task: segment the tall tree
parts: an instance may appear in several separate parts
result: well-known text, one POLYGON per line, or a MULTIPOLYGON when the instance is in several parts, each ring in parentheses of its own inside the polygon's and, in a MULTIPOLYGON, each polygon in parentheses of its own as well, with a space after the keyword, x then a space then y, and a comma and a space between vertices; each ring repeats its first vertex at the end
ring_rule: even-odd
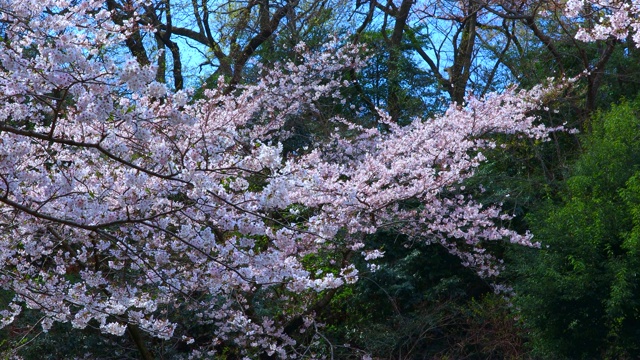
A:
MULTIPOLYGON (((230 89, 242 82, 248 62, 265 43, 274 39, 279 33, 294 30, 301 34, 321 21, 328 21, 323 16, 332 6, 339 7, 340 2, 295 0, 280 2, 265 0, 244 2, 232 1, 223 2, 208 0, 156 0, 137 5, 132 0, 106 0, 107 7, 112 13, 113 20, 119 24, 129 20, 138 26, 127 43, 128 48, 140 63, 144 65, 150 63, 150 54, 152 50, 168 50, 171 55, 172 70, 171 75, 174 81, 174 88, 180 90, 184 87, 183 72, 183 56, 192 57, 195 53, 201 60, 200 69, 207 67, 205 83, 209 86, 215 85, 217 77, 223 77, 231 85, 230 89)), ((158 59, 159 66, 158 79, 163 81, 167 65, 166 56, 163 52, 158 59)))

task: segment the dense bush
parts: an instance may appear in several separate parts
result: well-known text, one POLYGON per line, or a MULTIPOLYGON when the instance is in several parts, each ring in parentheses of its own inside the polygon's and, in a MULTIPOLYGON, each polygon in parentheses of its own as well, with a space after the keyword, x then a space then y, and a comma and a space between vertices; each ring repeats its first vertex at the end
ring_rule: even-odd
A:
POLYGON ((518 305, 526 322, 533 334, 535 348, 540 356, 551 358, 562 356, 569 358, 634 358, 640 355, 637 339, 640 334, 640 307, 637 271, 640 267, 639 248, 640 220, 640 139, 638 135, 640 127, 640 100, 615 105, 610 111, 597 114, 590 124, 591 130, 584 135, 582 141, 584 152, 574 165, 557 201, 550 200, 528 217, 528 222, 543 248, 521 259, 518 305))

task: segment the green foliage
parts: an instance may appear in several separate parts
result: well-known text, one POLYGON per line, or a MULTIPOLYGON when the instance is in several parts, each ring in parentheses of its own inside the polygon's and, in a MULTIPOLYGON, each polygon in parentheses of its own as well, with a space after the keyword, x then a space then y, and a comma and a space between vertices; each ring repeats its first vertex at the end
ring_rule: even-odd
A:
MULTIPOLYGON (((426 70, 416 59, 417 55, 413 52, 410 40, 405 38, 397 56, 397 62, 390 68, 389 59, 391 51, 388 40, 383 34, 376 32, 364 32, 360 38, 360 42, 365 44, 371 55, 368 65, 359 74, 358 81, 362 88, 363 94, 376 106, 382 109, 386 107, 390 91, 395 91, 401 110, 399 119, 401 124, 409 121, 414 117, 426 118, 442 110, 448 105, 445 100, 445 93, 440 87, 432 73, 426 70)), ((359 98, 354 98, 352 103, 359 107, 366 108, 366 104, 359 102, 359 98)), ((415 32, 415 30, 406 29, 410 32, 415 32)), ((370 114, 376 118, 376 114, 370 114)))
MULTIPOLYGON (((638 80, 640 77, 640 49, 636 48, 633 43, 627 42, 617 46, 606 66, 604 73, 603 80, 598 92, 597 106, 605 108, 625 97, 630 98, 635 97, 640 91, 640 86, 638 80)), ((597 47, 592 52, 598 52, 597 47)))
POLYGON ((377 261, 381 268, 372 273, 361 267, 360 281, 336 294, 321 320, 327 325, 323 332, 329 344, 333 344, 334 358, 347 359, 358 359, 364 352, 380 359, 478 359, 497 358, 504 359, 525 357, 522 334, 506 300, 493 294, 489 286, 472 271, 461 266, 458 258, 449 254, 441 246, 416 243, 408 247, 405 239, 390 233, 380 233, 368 240, 370 244, 384 244, 385 257, 377 261))
POLYGON ((518 302, 526 323, 534 335, 533 345, 540 356, 550 358, 626 358, 640 356, 640 347, 636 341, 640 333, 640 295, 636 276, 640 263, 637 255, 640 220, 638 214, 640 203, 640 141, 638 137, 640 101, 624 103, 594 117, 591 124, 591 132, 584 137, 582 143, 584 152, 575 164, 560 193, 560 201, 550 201, 526 218, 536 238, 543 245, 541 250, 522 255, 520 273, 522 277, 518 284, 518 302))
POLYGON ((43 332, 39 322, 39 317, 37 312, 28 310, 26 314, 17 321, 0 331, 0 359, 12 359, 17 358, 29 359, 50 360, 74 358, 97 359, 138 359, 137 349, 127 339, 101 334, 96 324, 92 324, 83 331, 79 331, 68 324, 54 323, 53 327, 47 332, 43 332))

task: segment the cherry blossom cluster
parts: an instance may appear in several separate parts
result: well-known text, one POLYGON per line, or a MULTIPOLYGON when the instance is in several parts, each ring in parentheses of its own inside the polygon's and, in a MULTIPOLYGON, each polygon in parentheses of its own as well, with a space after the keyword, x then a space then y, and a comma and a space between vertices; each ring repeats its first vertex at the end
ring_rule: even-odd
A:
MULTIPOLYGON (((381 112, 381 118, 391 130, 382 134, 378 130, 362 129, 358 137, 342 138, 336 134, 335 142, 339 148, 324 152, 319 149, 295 161, 288 161, 280 172, 282 176, 274 177, 266 190, 273 191, 272 198, 281 198, 285 188, 288 197, 309 208, 321 208, 310 228, 323 235, 323 239, 333 239, 340 230, 346 230, 353 240, 352 248, 363 248, 362 234, 372 234, 382 228, 390 228, 419 240, 443 245, 451 252, 461 257, 465 265, 473 267, 483 276, 495 275, 499 269, 498 263, 485 250, 483 243, 487 241, 508 239, 512 242, 527 246, 538 246, 531 241, 531 234, 521 235, 495 225, 510 217, 501 213, 499 207, 484 207, 465 192, 464 181, 474 175, 474 170, 486 159, 481 150, 496 148, 496 142, 491 140, 491 134, 519 134, 545 140, 551 130, 535 123, 535 118, 529 114, 541 106, 543 97, 554 89, 540 86, 528 91, 512 88, 499 95, 495 94, 484 99, 470 98, 466 107, 452 105, 443 115, 424 121, 416 119, 408 126, 400 127, 381 112), (329 233, 326 227, 315 229, 314 224, 324 225, 334 223, 329 233)), ((379 257, 367 251, 364 257, 379 257)))
POLYGON ((583 41, 588 41, 605 40, 611 37, 621 40, 626 40, 630 34, 637 47, 640 46, 640 21, 637 20, 640 13, 640 4, 636 1, 612 0, 568 0, 565 6, 565 11, 568 16, 575 17, 581 15, 596 17, 596 23, 590 28, 581 28, 577 33, 576 38, 583 41))
POLYGON ((466 107, 453 106, 441 116, 425 120, 417 119, 404 128, 395 125, 382 110, 379 117, 387 130, 363 128, 344 118, 333 119, 338 130, 331 139, 295 156, 283 157, 286 120, 320 110, 315 103, 340 98, 340 89, 348 84, 341 75, 364 65, 360 49, 332 42, 321 52, 298 46, 299 61, 264 69, 260 81, 228 91, 223 83, 205 93, 204 99, 193 100, 190 91, 174 92, 154 80, 155 69, 122 55, 122 43, 133 24, 116 25, 99 1, 64 2, 57 0, 0 0, 0 210, 0 286, 16 295, 0 313, 0 326, 9 325, 26 307, 43 313, 42 327, 46 331, 56 322, 70 323, 74 328, 99 327, 105 334, 124 335, 132 326, 160 339, 177 339, 191 345, 194 341, 185 317, 210 328, 211 338, 193 345, 198 355, 209 356, 220 342, 234 343, 249 353, 263 352, 283 358, 295 356, 296 343, 289 328, 300 319, 296 332, 312 326, 315 307, 335 289, 358 280, 358 271, 349 261, 355 253, 372 262, 384 252, 366 247, 366 236, 387 227, 417 240, 441 244, 485 277, 498 272, 497 262, 483 250, 486 241, 506 240, 532 247, 531 237, 498 226, 507 216, 496 206, 483 207, 464 191, 464 182, 485 159, 481 150, 496 147, 492 134, 514 134, 544 139, 550 130, 536 124, 530 112, 538 108, 549 89, 511 90, 482 99, 470 98, 466 107), (333 256, 331 271, 317 269, 308 261, 321 253, 333 256))

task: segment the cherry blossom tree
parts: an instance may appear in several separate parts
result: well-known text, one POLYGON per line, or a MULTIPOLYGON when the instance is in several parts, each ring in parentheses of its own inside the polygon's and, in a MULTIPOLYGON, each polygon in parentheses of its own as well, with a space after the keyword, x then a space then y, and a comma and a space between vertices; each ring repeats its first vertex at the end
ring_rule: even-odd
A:
POLYGON ((192 100, 189 90, 173 92, 156 80, 156 68, 121 54, 127 37, 140 29, 134 21, 115 23, 111 13, 100 1, 0 0, 0 97, 0 287, 13 293, 13 300, 0 311, 0 325, 7 326, 26 308, 39 311, 45 332, 56 322, 69 323, 78 330, 94 325, 107 334, 131 336, 144 359, 154 355, 144 344, 143 335, 179 341, 191 346, 192 356, 211 356, 223 342, 236 345, 248 356, 260 354, 283 358, 304 356, 304 345, 295 341, 293 333, 314 329, 314 316, 339 287, 358 280, 358 271, 350 261, 356 255, 372 262, 384 252, 366 246, 366 235, 389 228, 421 241, 442 245, 483 276, 496 275, 500 262, 485 251, 485 242, 505 240, 532 247, 531 234, 519 234, 500 226, 510 216, 501 212, 499 206, 484 207, 464 192, 464 182, 485 159, 481 150, 497 146, 490 135, 499 133, 545 139, 549 131, 531 115, 551 89, 539 87, 526 92, 514 88, 483 98, 468 98, 464 108, 453 104, 443 115, 398 127, 382 109, 379 114, 386 130, 363 128, 343 118, 332 119, 338 130, 330 140, 284 157, 281 143, 289 136, 282 126, 289 119, 313 112, 318 99, 340 101, 339 89, 350 85, 341 74, 363 66, 360 48, 331 43, 322 51, 308 51, 302 43, 297 49, 301 60, 264 70, 261 81, 227 91, 224 82, 200 100, 192 100), (331 271, 316 269, 306 260, 318 254, 332 254, 331 271), (208 339, 196 339, 185 319, 208 329, 208 339))

